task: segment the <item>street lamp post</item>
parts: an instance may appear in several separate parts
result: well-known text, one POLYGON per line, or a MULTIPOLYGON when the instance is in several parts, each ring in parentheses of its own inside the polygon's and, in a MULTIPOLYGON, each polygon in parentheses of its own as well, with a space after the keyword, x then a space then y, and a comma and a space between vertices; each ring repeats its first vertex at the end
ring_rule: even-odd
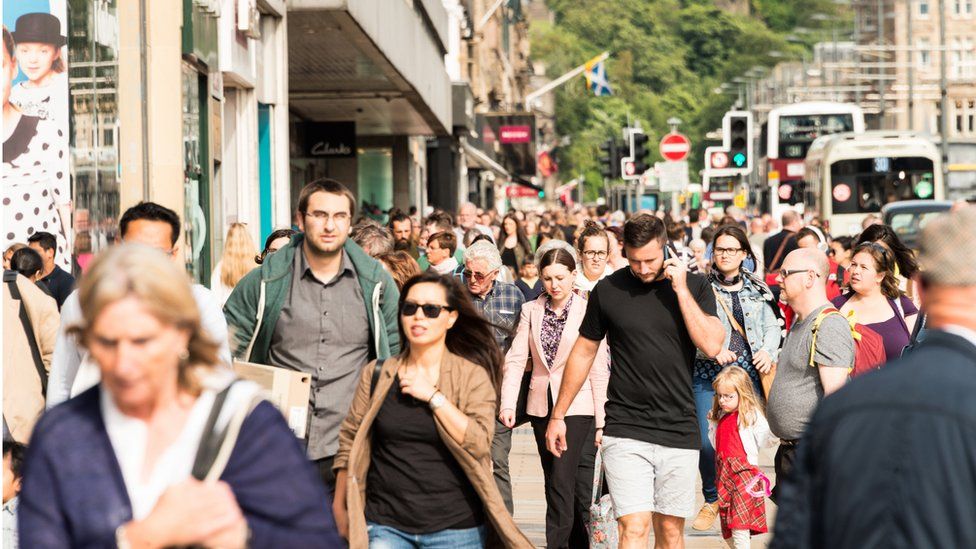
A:
POLYGON ((939 0, 940 44, 940 118, 941 150, 942 162, 943 184, 948 186, 948 140, 947 91, 947 68, 946 31, 945 0, 939 0))

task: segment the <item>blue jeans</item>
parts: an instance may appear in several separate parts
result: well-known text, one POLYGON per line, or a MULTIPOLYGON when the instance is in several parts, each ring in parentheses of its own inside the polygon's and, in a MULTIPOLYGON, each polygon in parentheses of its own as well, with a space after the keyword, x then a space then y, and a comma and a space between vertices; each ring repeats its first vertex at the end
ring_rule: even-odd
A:
POLYGON ((701 434, 702 444, 699 456, 699 470, 702 480, 702 493, 706 503, 713 503, 717 501, 717 489, 715 483, 716 474, 715 467, 715 451, 708 438, 708 415, 713 405, 714 391, 711 381, 695 376, 693 380, 693 389, 695 401, 697 418, 701 434))
POLYGON ((427 534, 410 534, 397 529, 371 522, 367 522, 369 546, 371 549, 480 549, 484 547, 487 531, 485 526, 454 530, 449 529, 427 534))

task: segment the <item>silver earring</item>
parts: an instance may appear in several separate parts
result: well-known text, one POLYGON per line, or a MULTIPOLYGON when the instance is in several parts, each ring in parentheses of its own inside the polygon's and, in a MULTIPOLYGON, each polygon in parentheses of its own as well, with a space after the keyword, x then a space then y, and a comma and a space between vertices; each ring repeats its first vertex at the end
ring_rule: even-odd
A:
POLYGON ((190 358, 189 352, 187 349, 183 349, 179 354, 178 352, 178 358, 182 361, 186 361, 190 358))

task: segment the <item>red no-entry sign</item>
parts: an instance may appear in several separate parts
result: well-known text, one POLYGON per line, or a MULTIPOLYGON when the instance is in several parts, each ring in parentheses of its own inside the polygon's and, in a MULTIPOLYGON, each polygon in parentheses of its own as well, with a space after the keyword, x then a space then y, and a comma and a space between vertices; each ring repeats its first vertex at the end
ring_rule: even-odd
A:
POLYGON ((669 133, 661 140, 659 148, 661 156, 668 161, 682 161, 688 156, 691 146, 690 140, 682 134, 678 133, 669 133))

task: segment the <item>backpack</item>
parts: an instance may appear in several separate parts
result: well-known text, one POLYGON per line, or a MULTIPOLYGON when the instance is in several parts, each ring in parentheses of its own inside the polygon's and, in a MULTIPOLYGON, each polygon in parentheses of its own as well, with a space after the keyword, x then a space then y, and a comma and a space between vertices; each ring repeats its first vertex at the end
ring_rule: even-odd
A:
POLYGON ((842 316, 850 325, 855 348, 855 358, 853 367, 849 371, 850 377, 853 378, 872 370, 880 368, 886 361, 886 357, 883 339, 877 332, 866 326, 855 322, 851 316, 845 317, 837 308, 829 307, 819 313, 814 321, 812 331, 812 341, 809 366, 814 367, 815 363, 816 345, 819 328, 824 318, 832 313, 842 316))

